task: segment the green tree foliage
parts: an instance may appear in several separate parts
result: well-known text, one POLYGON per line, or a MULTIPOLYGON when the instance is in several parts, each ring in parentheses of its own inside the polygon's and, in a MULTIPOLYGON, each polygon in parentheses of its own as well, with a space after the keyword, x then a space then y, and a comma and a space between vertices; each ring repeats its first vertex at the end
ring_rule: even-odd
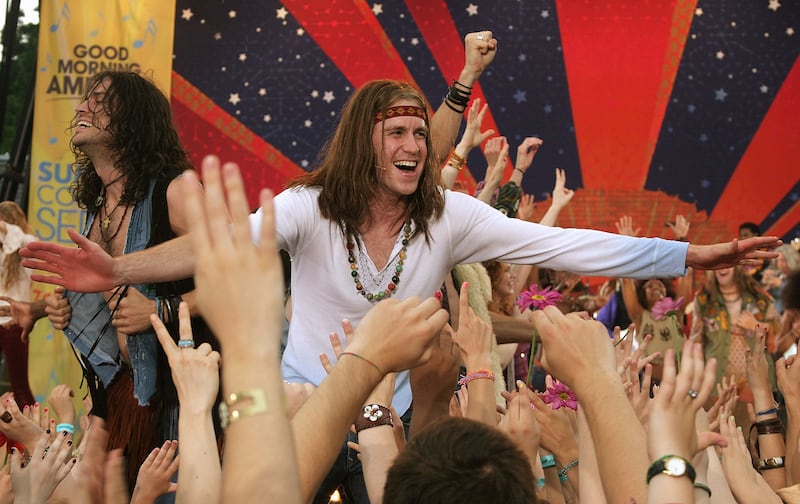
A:
POLYGON ((11 80, 0 144, 0 153, 6 153, 12 150, 18 126, 24 112, 26 103, 33 87, 34 72, 37 58, 38 24, 20 24, 17 31, 16 44, 12 61, 11 80))

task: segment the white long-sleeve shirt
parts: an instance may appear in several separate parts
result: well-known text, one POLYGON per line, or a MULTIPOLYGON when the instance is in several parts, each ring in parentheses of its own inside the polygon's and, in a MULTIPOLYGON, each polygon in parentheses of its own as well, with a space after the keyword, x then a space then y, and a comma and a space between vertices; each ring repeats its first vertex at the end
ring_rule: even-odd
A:
MULTIPOLYGON (((474 198, 457 192, 445 191, 445 209, 441 218, 430 223, 430 244, 421 235, 413 237, 407 247, 407 256, 394 297, 401 299, 413 296, 430 297, 438 290, 445 276, 455 265, 497 259, 509 263, 529 264, 586 275, 643 278, 681 276, 685 274, 685 263, 688 244, 655 238, 635 238, 591 230, 554 228, 509 218, 474 198)), ((286 250, 292 258, 291 285, 293 312, 287 345, 282 364, 284 379, 290 382, 309 382, 317 386, 327 376, 317 357, 321 353, 332 354, 328 334, 341 331, 341 319, 349 319, 355 327, 372 306, 354 287, 345 241, 337 224, 321 216, 317 201, 320 190, 313 188, 294 188, 283 192, 275 198, 277 237, 279 247, 286 250)), ((411 391, 407 372, 398 374, 393 405, 402 414, 411 404, 411 391)), ((250 216, 253 237, 257 240, 261 219, 260 210, 250 216)), ((387 267, 393 267, 393 259, 402 247, 399 241, 391 254, 387 267)), ((365 260, 374 276, 381 276, 367 256, 365 260)))

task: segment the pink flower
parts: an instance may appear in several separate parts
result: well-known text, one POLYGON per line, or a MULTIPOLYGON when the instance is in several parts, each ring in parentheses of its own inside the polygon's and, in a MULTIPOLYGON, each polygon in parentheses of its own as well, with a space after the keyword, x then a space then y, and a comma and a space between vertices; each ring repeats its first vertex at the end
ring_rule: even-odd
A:
POLYGON ((525 311, 531 307, 535 309, 543 309, 548 306, 553 306, 561 300, 562 296, 559 292, 554 290, 549 286, 544 289, 540 289, 536 284, 532 284, 527 291, 521 292, 516 302, 521 311, 525 311))
POLYGON ((563 383, 554 380, 553 386, 547 388, 547 389, 543 396, 543 399, 546 404, 551 404, 552 409, 556 410, 562 407, 567 407, 575 411, 577 410, 578 403, 575 395, 573 391, 563 383))
POLYGON ((664 297, 655 303, 650 310, 655 320, 660 321, 666 316, 673 315, 679 315, 685 298, 681 297, 676 300, 674 300, 669 297, 664 297))

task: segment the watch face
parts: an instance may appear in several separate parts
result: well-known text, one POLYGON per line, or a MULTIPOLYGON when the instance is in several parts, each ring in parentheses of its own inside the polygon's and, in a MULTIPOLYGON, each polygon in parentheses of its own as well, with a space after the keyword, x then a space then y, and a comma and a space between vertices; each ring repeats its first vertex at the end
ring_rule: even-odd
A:
POLYGON ((669 475, 676 476, 683 476, 686 472, 686 464, 684 460, 676 457, 665 460, 665 467, 666 471, 669 475))

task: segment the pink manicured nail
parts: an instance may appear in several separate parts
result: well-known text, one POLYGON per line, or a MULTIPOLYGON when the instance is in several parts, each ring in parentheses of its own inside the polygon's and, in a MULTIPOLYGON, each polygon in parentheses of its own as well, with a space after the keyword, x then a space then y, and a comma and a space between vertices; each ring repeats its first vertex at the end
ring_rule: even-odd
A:
POLYGON ((442 297, 442 295, 441 291, 437 291, 434 293, 434 297, 438 300, 441 301, 442 297))

